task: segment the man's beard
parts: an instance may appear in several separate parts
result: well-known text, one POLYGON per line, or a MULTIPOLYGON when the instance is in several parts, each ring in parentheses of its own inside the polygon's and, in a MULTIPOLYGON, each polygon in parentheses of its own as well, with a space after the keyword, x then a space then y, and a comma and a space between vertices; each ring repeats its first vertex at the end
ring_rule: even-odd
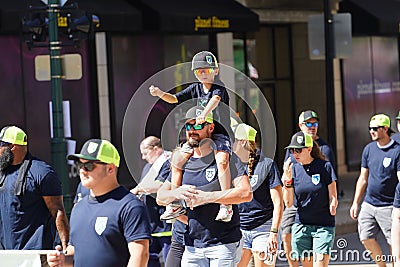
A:
POLYGON ((12 154, 11 149, 10 147, 6 147, 6 148, 0 156, 0 171, 2 172, 6 171, 4 170, 11 165, 13 161, 14 157, 13 152, 12 154))
POLYGON ((199 147, 200 143, 198 140, 190 139, 189 139, 188 143, 190 147, 195 148, 199 147))

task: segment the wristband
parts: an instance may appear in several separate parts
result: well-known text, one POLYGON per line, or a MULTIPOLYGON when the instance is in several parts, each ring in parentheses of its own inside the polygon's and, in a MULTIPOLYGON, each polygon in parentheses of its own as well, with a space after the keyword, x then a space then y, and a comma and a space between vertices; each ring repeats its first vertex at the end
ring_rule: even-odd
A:
POLYGON ((284 184, 284 187, 289 188, 293 188, 293 184, 284 184))
POLYGON ((271 228, 270 231, 272 233, 278 233, 278 229, 276 228, 271 228))

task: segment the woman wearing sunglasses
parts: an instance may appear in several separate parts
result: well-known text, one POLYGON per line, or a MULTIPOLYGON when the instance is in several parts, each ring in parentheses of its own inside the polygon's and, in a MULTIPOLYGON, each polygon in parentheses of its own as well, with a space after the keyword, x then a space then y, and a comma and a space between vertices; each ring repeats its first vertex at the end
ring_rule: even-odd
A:
POLYGON ((292 136, 291 143, 286 147, 293 156, 296 162, 291 162, 291 157, 284 163, 282 180, 284 185, 283 196, 285 204, 288 208, 295 204, 297 208, 295 223, 292 227, 292 251, 286 256, 291 258, 296 261, 301 260, 303 266, 307 267, 316 266, 327 267, 329 263, 331 249, 333 245, 335 233, 335 220, 336 210, 338 203, 337 198, 336 181, 337 179, 332 164, 325 159, 318 146, 313 140, 311 136, 303 132, 299 132, 292 136))
POLYGON ((251 126, 242 123, 235 126, 235 141, 233 145, 234 152, 247 167, 253 194, 252 201, 239 204, 240 226, 242 233, 243 244, 242 255, 238 267, 247 267, 253 254, 255 266, 259 267, 270 266, 275 266, 276 254, 278 247, 278 231, 283 210, 282 183, 280 179, 280 174, 275 162, 271 159, 266 157, 257 149, 255 139, 257 131, 251 126))

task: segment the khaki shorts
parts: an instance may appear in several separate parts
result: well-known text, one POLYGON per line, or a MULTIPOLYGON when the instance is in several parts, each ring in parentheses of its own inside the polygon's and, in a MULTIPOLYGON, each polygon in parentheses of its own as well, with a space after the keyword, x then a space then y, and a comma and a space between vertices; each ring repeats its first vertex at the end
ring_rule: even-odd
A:
POLYGON ((393 206, 376 207, 364 201, 361 206, 360 212, 358 216, 358 228, 359 236, 361 241, 369 239, 376 239, 379 232, 382 232, 385 237, 388 244, 391 244, 390 235, 391 237, 391 217, 393 206))

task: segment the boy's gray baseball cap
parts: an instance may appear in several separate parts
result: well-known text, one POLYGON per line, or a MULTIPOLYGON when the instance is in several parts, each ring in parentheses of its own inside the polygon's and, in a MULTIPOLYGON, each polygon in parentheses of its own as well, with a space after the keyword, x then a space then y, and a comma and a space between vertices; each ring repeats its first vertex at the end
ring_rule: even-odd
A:
POLYGON ((192 60, 192 70, 194 70, 204 68, 218 68, 218 63, 216 58, 211 52, 207 51, 202 51, 194 55, 194 56, 192 60))
POLYGON ((81 150, 79 154, 72 154, 67 156, 67 160, 76 160, 80 158, 93 161, 100 161, 109 164, 113 164, 119 168, 120 158, 118 151, 110 142, 106 140, 96 139, 91 139, 86 141, 81 150))

